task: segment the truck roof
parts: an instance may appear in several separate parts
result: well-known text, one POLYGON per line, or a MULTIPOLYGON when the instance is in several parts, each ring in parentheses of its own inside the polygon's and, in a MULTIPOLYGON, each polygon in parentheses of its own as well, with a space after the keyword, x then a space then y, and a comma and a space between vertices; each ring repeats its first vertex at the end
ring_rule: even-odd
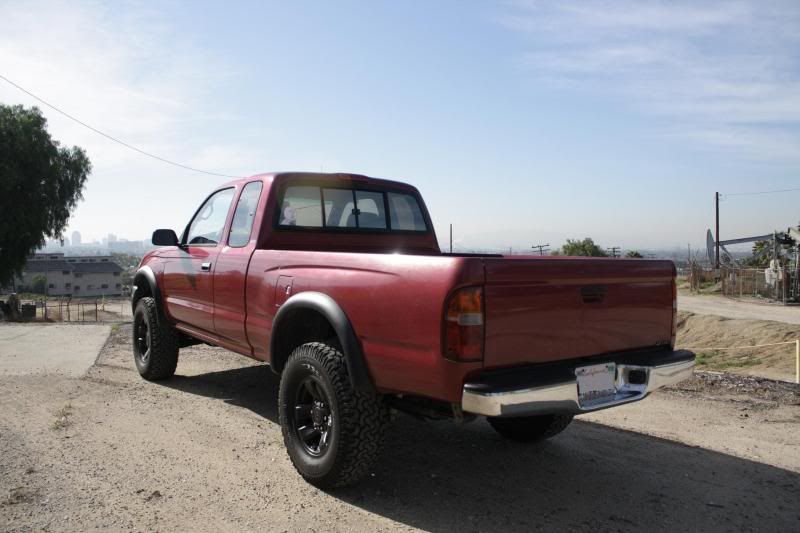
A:
POLYGON ((420 192, 414 186, 403 182, 372 177, 360 174, 350 173, 326 173, 294 171, 286 171, 282 172, 274 172, 257 174, 244 178, 233 180, 222 185, 217 188, 223 188, 248 182, 258 179, 266 183, 270 183, 274 182, 279 184, 285 181, 297 179, 319 181, 369 183, 385 188, 390 189, 411 191, 416 193, 420 192))

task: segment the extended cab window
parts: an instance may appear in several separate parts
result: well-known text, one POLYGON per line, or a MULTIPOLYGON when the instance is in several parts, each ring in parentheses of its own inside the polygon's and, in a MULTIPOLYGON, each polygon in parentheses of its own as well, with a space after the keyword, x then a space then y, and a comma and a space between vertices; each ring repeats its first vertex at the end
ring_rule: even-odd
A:
POLYGON ((249 243, 254 219, 262 187, 262 181, 255 181, 247 184, 243 189, 237 204, 232 221, 228 245, 232 247, 244 247, 249 243))
POLYGON ((423 215, 417 201, 413 196, 406 194, 389 192, 387 196, 390 214, 390 221, 392 229, 410 231, 425 231, 426 227, 423 215))
POLYGON ((296 226, 310 228, 341 228, 375 230, 428 231, 417 200, 410 194, 342 188, 307 186, 289 186, 285 190, 278 219, 278 226, 296 226), (392 212, 393 206, 398 212, 392 212))
POLYGON ((188 229, 185 243, 192 245, 214 245, 219 243, 221 238, 227 216, 234 194, 234 188, 228 188, 215 193, 207 199, 195 216, 188 229))
POLYGON ((281 205, 279 216, 279 225, 286 226, 322 227, 322 212, 320 196, 320 189, 317 187, 299 186, 291 186, 286 189, 281 205))

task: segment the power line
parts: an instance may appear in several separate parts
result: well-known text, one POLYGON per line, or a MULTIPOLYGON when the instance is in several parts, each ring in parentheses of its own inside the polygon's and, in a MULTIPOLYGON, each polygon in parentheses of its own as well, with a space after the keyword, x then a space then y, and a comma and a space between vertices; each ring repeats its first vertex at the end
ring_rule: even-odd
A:
POLYGON ((543 256, 545 252, 549 253, 549 249, 550 245, 549 243, 545 244, 542 244, 532 245, 532 249, 534 249, 538 250, 540 256, 543 256))
POLYGON ((59 113, 90 130, 129 149, 159 161, 181 168, 195 172, 202 173, 215 176, 231 178, 240 178, 243 176, 236 176, 213 172, 195 168, 184 164, 178 163, 145 151, 139 148, 114 137, 102 131, 97 129, 64 111, 53 105, 0 74, 0 78, 9 84, 59 113))
POLYGON ((800 188, 792 188, 790 189, 773 190, 763 191, 746 192, 734 193, 722 193, 724 197, 733 196, 743 196, 754 195, 769 194, 787 192, 791 192, 800 191, 800 188))

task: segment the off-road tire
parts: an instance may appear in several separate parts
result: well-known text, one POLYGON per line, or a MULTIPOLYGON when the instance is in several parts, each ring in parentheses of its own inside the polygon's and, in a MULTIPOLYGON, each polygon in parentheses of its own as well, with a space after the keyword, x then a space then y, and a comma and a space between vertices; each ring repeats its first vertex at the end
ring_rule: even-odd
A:
POLYGON ((487 420, 494 430, 502 436, 511 440, 522 442, 535 442, 548 439, 564 431, 573 419, 573 415, 539 415, 541 416, 517 417, 487 417, 487 420))
POLYGON ((355 390, 350 381, 344 356, 340 349, 332 344, 313 342, 298 346, 290 356, 282 373, 279 391, 279 416, 284 442, 289 456, 298 473, 310 483, 320 488, 334 488, 353 484, 367 475, 378 457, 390 417, 389 410, 379 395, 355 390), (327 444, 324 451, 315 456, 303 441, 298 428, 302 415, 297 414, 298 395, 303 394, 302 385, 310 379, 327 400, 328 412, 331 416, 327 444))
POLYGON ((177 366, 179 351, 179 337, 177 331, 168 323, 164 317, 159 317, 159 313, 155 299, 151 297, 143 297, 139 301, 134 312, 133 323, 133 346, 134 360, 138 371, 144 379, 154 381, 166 379, 174 375, 177 366))

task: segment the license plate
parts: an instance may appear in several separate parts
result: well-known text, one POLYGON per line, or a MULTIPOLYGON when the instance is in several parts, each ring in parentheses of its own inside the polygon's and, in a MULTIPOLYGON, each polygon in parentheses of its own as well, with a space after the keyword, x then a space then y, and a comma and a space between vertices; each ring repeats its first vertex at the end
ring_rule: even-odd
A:
POLYGON ((580 367, 574 370, 577 378, 578 396, 580 405, 595 404, 614 398, 616 392, 615 385, 616 363, 605 363, 595 365, 580 367))

